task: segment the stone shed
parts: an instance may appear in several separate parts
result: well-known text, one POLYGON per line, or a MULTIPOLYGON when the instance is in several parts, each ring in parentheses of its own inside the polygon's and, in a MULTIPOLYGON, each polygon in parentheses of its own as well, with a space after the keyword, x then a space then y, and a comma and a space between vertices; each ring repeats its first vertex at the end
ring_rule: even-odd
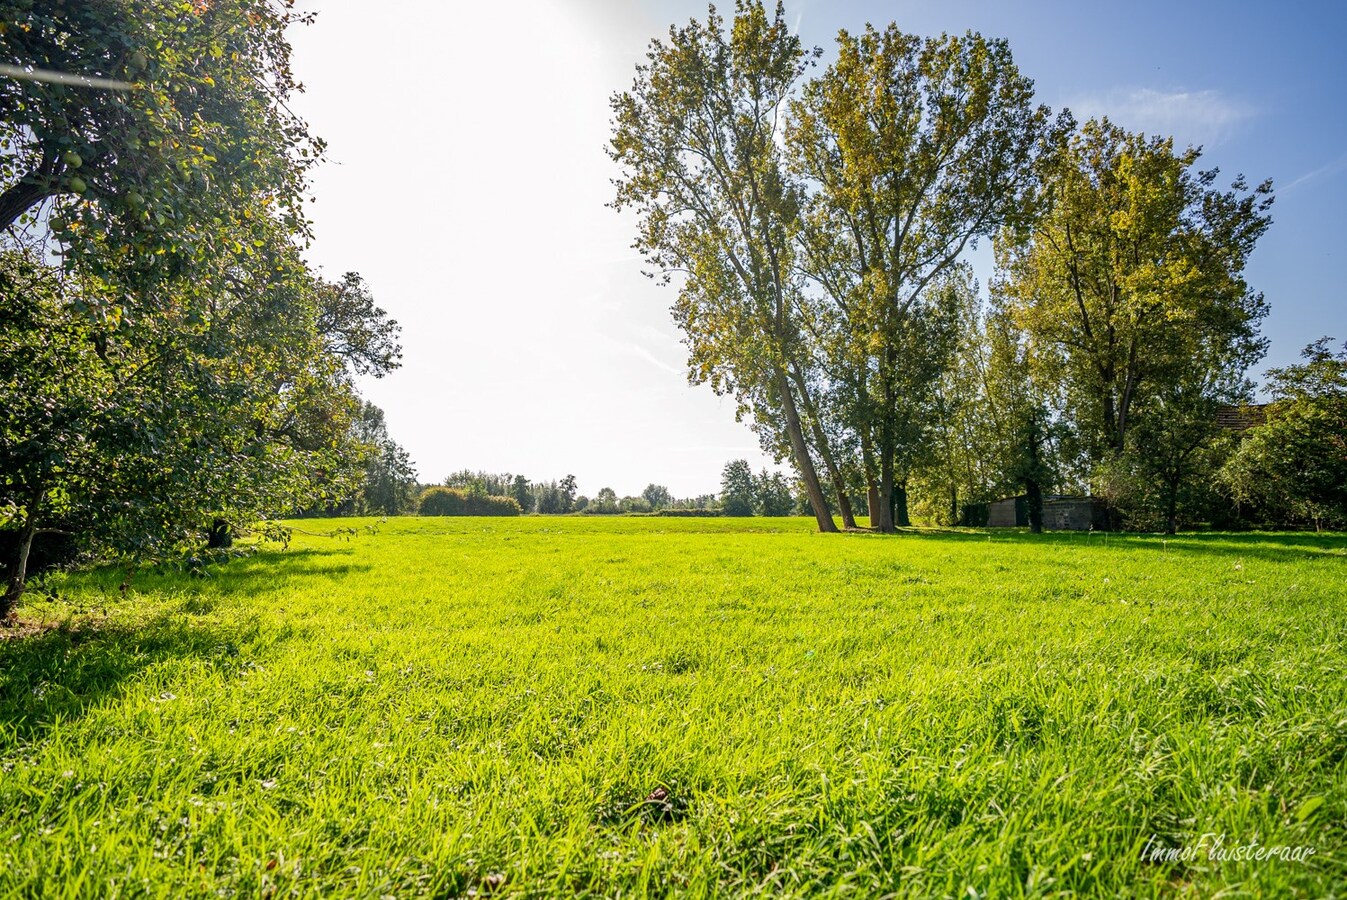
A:
MULTIPOLYGON (((1043 503, 1044 530, 1071 530, 1082 531, 1107 529, 1107 510, 1103 501, 1093 497, 1046 496, 1043 503)), ((1027 498, 1022 496, 993 502, 988 507, 987 527, 1027 527, 1029 523, 1027 498)))

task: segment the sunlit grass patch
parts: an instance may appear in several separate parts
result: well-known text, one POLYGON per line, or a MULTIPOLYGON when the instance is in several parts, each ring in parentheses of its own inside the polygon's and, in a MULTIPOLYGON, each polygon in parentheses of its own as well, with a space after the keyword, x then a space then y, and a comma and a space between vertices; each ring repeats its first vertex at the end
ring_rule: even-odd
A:
POLYGON ((28 615, 74 618, 64 627, 0 646, 0 892, 54 895, 412 896, 697 893, 992 895, 1245 892, 1321 896, 1347 887, 1347 596, 1342 537, 1303 535, 1118 536, 993 534, 817 535, 800 519, 396 519, 347 542, 299 536, 293 547, 209 568, 205 577, 143 572, 121 600, 113 572, 52 580, 59 602, 35 601, 28 615), (1142 859, 1148 841, 1175 846, 1211 833, 1233 844, 1313 845, 1306 862, 1142 859))

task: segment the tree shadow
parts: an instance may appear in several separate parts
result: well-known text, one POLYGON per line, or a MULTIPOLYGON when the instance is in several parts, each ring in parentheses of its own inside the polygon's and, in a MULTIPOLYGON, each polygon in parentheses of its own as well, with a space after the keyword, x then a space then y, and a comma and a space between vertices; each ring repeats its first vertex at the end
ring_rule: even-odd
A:
POLYGON ((74 721, 106 699, 119 695, 124 684, 158 662, 189 657, 236 671, 239 666, 239 648, 255 639, 260 627, 256 622, 230 626, 207 624, 173 609, 136 622, 114 622, 92 618, 21 636, 0 640, 0 749, 30 741, 43 735, 54 723, 74 721))
MULTIPOLYGON (((268 549, 248 554, 196 563, 186 560, 160 563, 130 570, 126 566, 104 565, 79 573, 76 582, 81 592, 100 595, 109 603, 118 601, 124 582, 128 590, 141 593, 179 592, 186 588, 196 592, 207 591, 221 595, 250 594, 266 588, 274 588, 279 580, 312 576, 343 576, 372 570, 372 564, 350 562, 354 550, 349 548, 307 549, 296 550, 268 549)), ((44 589, 40 581, 32 585, 39 593, 44 589)))
POLYGON ((1347 532, 1181 532, 1176 535, 1128 532, 1047 532, 1038 536, 1021 529, 983 531, 981 539, 1002 542, 1030 545, 1060 545, 1078 547, 1153 549, 1171 553, 1200 554, 1229 557, 1233 559, 1252 558, 1276 562, 1296 560, 1320 560, 1347 556, 1347 532))

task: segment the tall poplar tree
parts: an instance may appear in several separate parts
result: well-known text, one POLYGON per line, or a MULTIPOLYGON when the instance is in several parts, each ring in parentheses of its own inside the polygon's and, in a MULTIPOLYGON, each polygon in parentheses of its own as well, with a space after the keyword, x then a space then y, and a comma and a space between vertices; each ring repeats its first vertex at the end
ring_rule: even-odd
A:
POLYGON ((640 218, 636 246, 668 281, 676 271, 681 281, 673 315, 687 337, 689 378, 735 396, 742 412, 751 412, 759 429, 779 424, 781 440, 806 487, 820 531, 837 530, 821 488, 802 418, 801 382, 792 380, 791 365, 804 355, 796 305, 799 289, 794 246, 799 224, 800 190, 787 178, 780 148, 787 101, 812 59, 788 24, 781 4, 770 15, 759 0, 738 0, 730 28, 712 8, 705 20, 670 30, 668 42, 654 40, 630 90, 613 96, 614 128, 609 154, 620 167, 615 207, 634 209, 640 218))
POLYGON ((838 60, 803 90, 788 137, 794 166, 816 189, 801 235, 806 270, 840 312, 834 319, 844 331, 840 361, 847 365, 869 489, 872 523, 885 532, 906 521, 905 479, 925 443, 933 388, 948 362, 953 342, 938 339, 946 311, 938 284, 979 236, 988 235, 1020 210, 1049 121, 1047 108, 1033 106, 1033 82, 1019 73, 1006 43, 972 34, 922 39, 890 26, 881 31, 869 25, 861 35, 838 34, 838 60))

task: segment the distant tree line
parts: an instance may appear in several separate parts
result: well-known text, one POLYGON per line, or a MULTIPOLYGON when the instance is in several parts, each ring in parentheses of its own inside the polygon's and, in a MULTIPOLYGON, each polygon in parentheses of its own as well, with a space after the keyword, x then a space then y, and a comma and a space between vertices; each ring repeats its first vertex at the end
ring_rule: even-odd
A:
MULTIPOLYGON (((820 50, 804 48, 781 4, 771 13, 760 0, 739 0, 731 23, 713 11, 653 42, 630 90, 614 94, 610 154, 620 168, 614 206, 636 212, 636 240, 651 273, 678 291, 672 311, 688 348, 689 378, 734 398, 768 453, 791 464, 821 531, 854 526, 861 511, 883 532, 913 520, 972 523, 989 500, 1022 495, 1034 530, 1041 530, 1044 499, 1054 493, 1089 494, 1107 499, 1115 525, 1173 530, 1189 522, 1233 523, 1237 514, 1281 522, 1328 522, 1339 505, 1327 474, 1341 464, 1341 420, 1291 411, 1332 396, 1322 377, 1284 372, 1271 377, 1278 400, 1266 423, 1241 434, 1218 424, 1224 411, 1251 403, 1255 386, 1247 374, 1267 351, 1260 329, 1269 305, 1244 279, 1247 260, 1270 223, 1271 183, 1218 182, 1219 172, 1198 168, 1201 151, 1125 130, 1105 118, 1081 123, 1034 103, 1032 82, 1017 69, 1007 43, 973 34, 920 38, 888 26, 838 34, 836 61, 811 75, 820 50), (963 257, 980 240, 991 240, 997 268, 984 296, 963 257), (1320 455, 1291 465, 1256 450, 1295 427, 1297 452, 1320 455), (1276 472, 1324 472, 1323 478, 1278 480, 1276 472), (1292 501, 1293 483, 1315 496, 1292 501), (1311 441, 1309 421, 1327 431, 1311 441)), ((753 493, 737 470, 726 501, 745 511, 753 493)), ((1323 341, 1308 352, 1317 373, 1333 366, 1323 341)))

